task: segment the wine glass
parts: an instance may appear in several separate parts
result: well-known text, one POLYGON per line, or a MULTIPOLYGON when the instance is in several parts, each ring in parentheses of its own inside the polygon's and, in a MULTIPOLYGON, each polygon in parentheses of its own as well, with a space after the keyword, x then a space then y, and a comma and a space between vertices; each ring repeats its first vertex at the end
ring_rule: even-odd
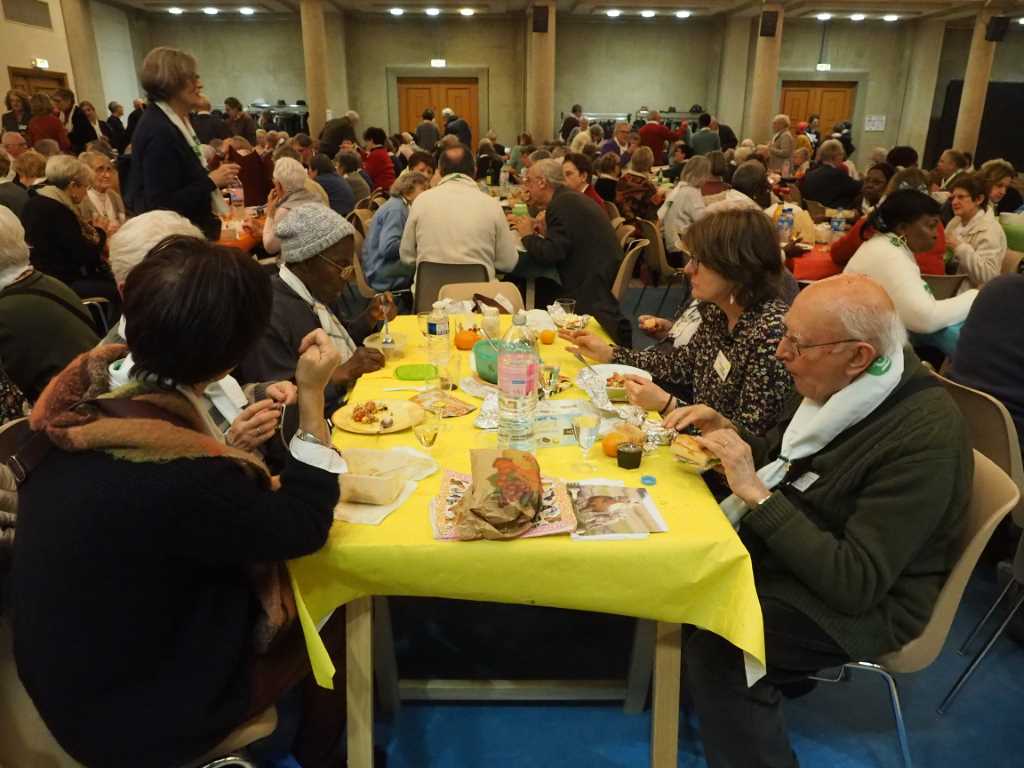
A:
POLYGON ((432 408, 425 408, 423 419, 413 427, 413 433, 420 445, 428 449, 432 447, 435 443, 440 430, 440 418, 436 409, 432 408))
POLYGON ((429 335, 428 322, 432 312, 421 312, 417 314, 417 321, 419 329, 424 341, 424 347, 427 348, 429 335))
POLYGON ((546 364, 541 366, 540 377, 540 385, 544 395, 544 399, 548 399, 558 392, 559 376, 560 370, 558 365, 548 365, 546 364))
POLYGON ((596 415, 589 413, 583 413, 573 418, 572 426, 574 434, 582 453, 582 466, 587 471, 591 470, 592 466, 587 460, 591 449, 595 443, 598 435, 599 421, 596 415))

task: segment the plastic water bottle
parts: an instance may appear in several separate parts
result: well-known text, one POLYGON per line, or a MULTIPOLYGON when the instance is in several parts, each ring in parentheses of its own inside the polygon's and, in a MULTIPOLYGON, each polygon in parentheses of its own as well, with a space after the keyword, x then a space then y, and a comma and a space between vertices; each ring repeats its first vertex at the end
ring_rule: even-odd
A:
POLYGON ((789 207, 784 207, 777 221, 778 240, 783 247, 787 245, 791 240, 795 219, 793 209, 789 207))
POLYGON ((831 236, 832 242, 840 240, 843 235, 845 227, 845 221, 843 217, 839 216, 833 216, 830 221, 831 236))
POLYGON ((445 374, 449 363, 450 345, 449 321, 442 302, 438 301, 433 304, 433 308, 427 323, 428 352, 430 361, 436 368, 439 375, 445 374))
POLYGON ((507 195, 509 186, 510 174, 510 167, 504 164, 501 168, 499 178, 499 184, 501 195, 507 195))
POLYGON ((526 313, 520 312, 513 318, 513 324, 502 339, 498 356, 499 413, 498 447, 529 451, 534 449, 534 426, 539 378, 539 357, 534 334, 526 327, 526 313))
POLYGON ((226 187, 228 194, 232 220, 240 221, 245 219, 245 205, 244 190, 240 181, 236 179, 226 187))

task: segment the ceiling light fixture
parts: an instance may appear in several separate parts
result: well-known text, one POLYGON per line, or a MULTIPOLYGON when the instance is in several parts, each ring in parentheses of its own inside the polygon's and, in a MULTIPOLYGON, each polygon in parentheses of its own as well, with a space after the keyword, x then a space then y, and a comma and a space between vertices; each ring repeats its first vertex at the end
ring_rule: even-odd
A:
POLYGON ((858 22, 865 20, 866 16, 865 14, 858 13, 852 14, 849 18, 851 21, 858 22))
POLYGON ((828 13, 820 13, 816 15, 816 19, 823 22, 828 21, 832 18, 832 14, 828 13))
POLYGON ((441 12, 439 8, 431 7, 425 9, 425 14, 432 17, 440 15, 441 12))
POLYGON ((241 15, 249 16, 255 13, 254 9, 250 7, 240 7, 238 10, 241 15))
POLYGON ((678 11, 674 14, 676 18, 681 19, 685 19, 690 18, 692 14, 690 11, 682 10, 683 11, 678 11))
POLYGON ((620 16, 622 12, 622 10, 612 9, 605 12, 608 17, 612 18, 616 18, 620 16))
POLYGON ((204 14, 209 15, 216 15, 219 13, 219 9, 215 7, 204 7, 202 10, 204 14))
POLYGON ((894 14, 889 14, 882 17, 883 21, 890 22, 894 22, 898 21, 900 17, 894 14))
POLYGON ((396 7, 389 10, 390 14, 394 16, 402 16, 404 13, 404 9, 396 7))
POLYGON ((640 13, 641 17, 646 18, 652 18, 656 16, 656 12, 652 10, 645 10, 640 13))
POLYGON ((1018 18, 1017 23, 1021 25, 1024 25, 1024 17, 1020 17, 1022 18, 1018 18))
POLYGON ((459 12, 461 16, 469 17, 475 15, 475 10, 472 8, 462 8, 459 12))
POLYGON ((172 7, 168 9, 168 13, 175 15, 180 15, 184 13, 183 9, 176 7, 172 7))

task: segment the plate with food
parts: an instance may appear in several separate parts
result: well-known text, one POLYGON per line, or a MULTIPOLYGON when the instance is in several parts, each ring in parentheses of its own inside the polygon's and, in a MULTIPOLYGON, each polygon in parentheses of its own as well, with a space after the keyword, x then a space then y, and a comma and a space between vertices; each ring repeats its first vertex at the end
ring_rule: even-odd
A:
POLYGON ((698 472, 703 472, 720 464, 720 459, 698 443, 694 436, 686 434, 680 434, 673 441, 670 448, 677 460, 693 468, 698 472))
POLYGON ((351 402, 331 415, 333 424, 343 430, 359 434, 387 434, 408 429, 422 421, 424 414, 422 407, 411 401, 388 399, 351 402))
MULTIPOLYGON (((632 374, 648 380, 652 379, 651 374, 641 369, 627 365, 615 364, 595 364, 590 367, 600 376, 603 377, 609 400, 613 402, 624 402, 628 400, 625 384, 625 376, 632 374)), ((585 390, 577 376, 576 385, 585 390)))

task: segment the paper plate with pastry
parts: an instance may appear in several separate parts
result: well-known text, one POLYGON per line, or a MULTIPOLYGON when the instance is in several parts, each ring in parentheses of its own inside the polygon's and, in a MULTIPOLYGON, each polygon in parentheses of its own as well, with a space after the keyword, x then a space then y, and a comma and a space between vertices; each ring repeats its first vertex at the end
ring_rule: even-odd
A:
POLYGON ((351 402, 331 415, 333 424, 343 430, 359 434, 384 434, 402 431, 420 423, 424 416, 422 407, 415 403, 408 401, 387 399, 351 402))
POLYGON ((680 434, 672 442, 671 449, 677 460, 694 467, 697 471, 702 472, 720 464, 720 459, 699 444, 693 435, 680 434))

